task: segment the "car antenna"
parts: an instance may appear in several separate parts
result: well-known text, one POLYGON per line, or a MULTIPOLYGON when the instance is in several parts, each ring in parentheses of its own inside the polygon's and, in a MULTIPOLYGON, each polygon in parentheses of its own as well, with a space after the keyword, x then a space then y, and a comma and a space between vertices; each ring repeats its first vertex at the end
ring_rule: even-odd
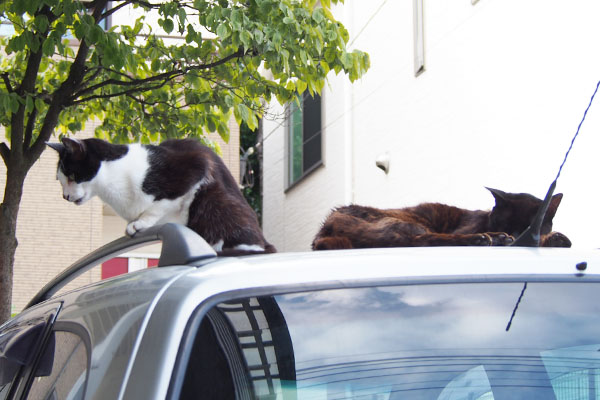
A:
MULTIPOLYGON (((541 206, 528 227, 511 245, 515 246, 530 247, 539 247, 541 235, 540 234, 542 222, 548 208, 558 180, 568 157, 589 109, 600 86, 600 81, 599 81, 581 120, 574 136, 571 141, 570 145, 560 166, 557 175, 551 184, 541 206)), ((527 288, 527 282, 524 282, 523 288, 516 303, 506 328, 506 332, 509 331, 521 301, 527 288)))
POLYGON ((546 195, 541 205, 528 228, 511 244, 512 246, 535 247, 539 247, 541 235, 540 236, 541 227, 544 217, 548 208, 558 180, 575 141, 579 133, 588 111, 591 106, 600 85, 600 81, 599 81, 587 107, 581 121, 566 153, 563 161, 560 167, 556 177, 550 186, 546 195))

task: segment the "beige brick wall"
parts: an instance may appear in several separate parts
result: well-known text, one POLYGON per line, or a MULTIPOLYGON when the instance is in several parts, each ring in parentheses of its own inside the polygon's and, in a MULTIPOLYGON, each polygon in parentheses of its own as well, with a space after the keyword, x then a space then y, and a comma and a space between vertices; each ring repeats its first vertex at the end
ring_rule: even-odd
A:
MULTIPOLYGON (((121 236, 125 229, 125 223, 121 219, 103 211, 103 204, 96 198, 80 206, 63 201, 61 187, 56 177, 57 154, 53 151, 45 151, 27 176, 18 219, 17 236, 19 243, 17 250, 14 269, 13 296, 13 312, 19 312, 36 292, 40 290, 43 286, 72 263, 104 244, 121 236)), ((230 125, 231 132, 230 143, 225 145, 216 135, 214 139, 220 142, 224 160, 237 180, 239 179, 239 128, 233 119, 230 125)), ((100 280, 100 268, 94 268, 67 286, 66 290, 100 280)), ((0 162, 0 193, 2 197, 6 180, 6 167, 0 162)), ((96 124, 88 123, 85 132, 79 133, 77 137, 92 136, 96 124)), ((136 250, 145 254, 159 252, 156 247, 136 250)), ((0 140, 4 141, 3 129, 0 133, 0 140)))

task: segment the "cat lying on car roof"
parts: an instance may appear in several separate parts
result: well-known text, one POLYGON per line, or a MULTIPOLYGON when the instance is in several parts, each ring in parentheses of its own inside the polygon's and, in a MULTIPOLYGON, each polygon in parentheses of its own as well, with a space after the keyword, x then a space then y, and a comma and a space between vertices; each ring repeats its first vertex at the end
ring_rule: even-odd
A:
MULTIPOLYGON (((494 196, 496 203, 492 211, 469 210, 438 203, 425 203, 412 207, 396 209, 381 209, 356 205, 343 206, 332 210, 322 225, 312 244, 313 250, 385 247, 440 246, 469 246, 509 245, 528 227, 542 203, 540 199, 525 193, 507 193, 500 190, 487 188, 494 196)), ((552 232, 552 220, 562 199, 562 194, 556 194, 552 198, 542 224, 540 246, 549 247, 571 247, 571 241, 560 232, 552 232)))

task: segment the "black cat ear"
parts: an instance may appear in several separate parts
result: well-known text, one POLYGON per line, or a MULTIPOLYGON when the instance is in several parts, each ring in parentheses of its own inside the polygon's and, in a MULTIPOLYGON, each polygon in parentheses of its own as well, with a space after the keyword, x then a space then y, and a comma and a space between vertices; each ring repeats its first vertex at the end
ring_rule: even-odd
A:
POLYGON ((546 213, 546 218, 553 218, 557 211, 557 209, 561 202, 563 195, 564 194, 560 193, 553 196, 548 207, 548 209, 546 213))
POLYGON ((47 142, 46 144, 51 148, 58 152, 60 156, 61 155, 65 152, 65 147, 63 144, 59 143, 53 143, 47 142))
POLYGON ((500 190, 487 187, 485 188, 490 191, 494 197, 497 203, 501 201, 505 201, 507 198, 507 197, 506 193, 500 190))
POLYGON ((67 153, 71 154, 74 159, 82 159, 85 155, 86 151, 86 147, 84 142, 80 141, 80 140, 63 137, 62 142, 67 153))

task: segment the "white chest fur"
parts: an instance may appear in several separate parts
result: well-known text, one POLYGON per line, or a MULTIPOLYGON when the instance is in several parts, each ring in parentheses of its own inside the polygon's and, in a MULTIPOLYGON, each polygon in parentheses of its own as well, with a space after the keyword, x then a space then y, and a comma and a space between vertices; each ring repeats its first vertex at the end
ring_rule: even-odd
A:
POLYGON ((90 183, 95 194, 112 207, 114 211, 129 222, 139 217, 145 209, 147 209, 153 201, 153 196, 146 194, 142 191, 142 185, 149 168, 148 152, 145 148, 138 144, 129 145, 129 152, 123 157, 113 161, 103 161, 95 178, 90 183))
POLYGON ((116 213, 129 222, 126 232, 132 236, 136 232, 157 224, 172 222, 183 224, 187 224, 190 206, 198 189, 208 179, 201 179, 182 196, 172 199, 162 199, 157 201, 153 195, 145 193, 142 188, 150 167, 148 150, 139 144, 130 145, 128 153, 122 158, 112 161, 103 161, 97 175, 90 183, 95 194, 114 209, 116 213))

